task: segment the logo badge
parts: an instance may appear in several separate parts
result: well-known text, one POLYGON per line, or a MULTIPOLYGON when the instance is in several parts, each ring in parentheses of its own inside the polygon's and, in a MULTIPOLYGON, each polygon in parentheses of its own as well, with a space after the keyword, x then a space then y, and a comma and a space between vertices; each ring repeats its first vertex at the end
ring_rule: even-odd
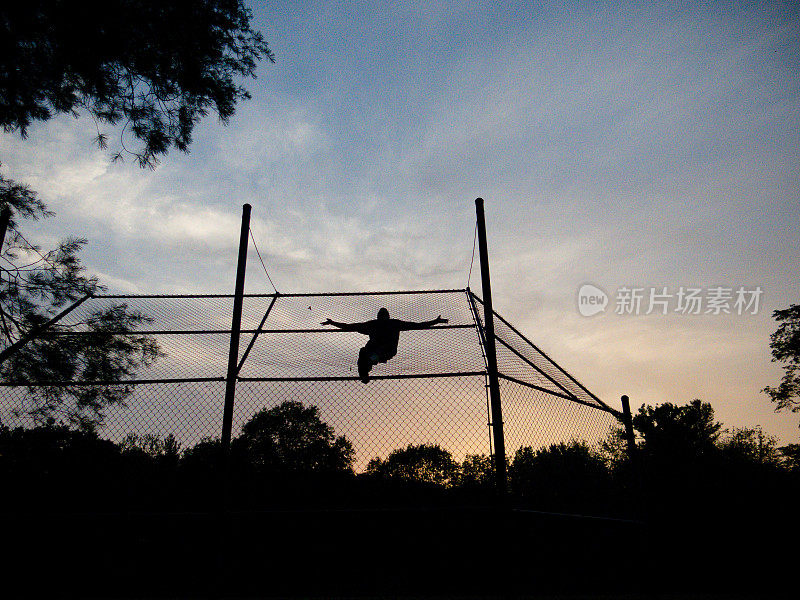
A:
POLYGON ((577 300, 578 304, 578 311, 582 316, 589 317, 605 311, 608 304, 608 296, 605 291, 594 285, 590 284, 584 284, 579 288, 577 300))

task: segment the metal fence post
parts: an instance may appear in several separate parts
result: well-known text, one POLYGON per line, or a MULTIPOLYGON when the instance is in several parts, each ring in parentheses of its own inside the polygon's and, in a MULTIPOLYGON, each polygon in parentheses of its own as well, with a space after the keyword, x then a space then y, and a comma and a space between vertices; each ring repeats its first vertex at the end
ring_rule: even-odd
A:
POLYGON ((246 264, 249 236, 249 228, 251 208, 250 204, 244 204, 243 209, 240 235, 230 342, 226 382, 221 441, 219 489, 220 494, 217 509, 216 522, 218 543, 217 548, 217 564, 216 587, 213 591, 216 598, 226 596, 225 590, 230 586, 230 562, 228 550, 231 527, 229 510, 231 477, 231 461, 230 452, 235 391, 238 374, 238 360, 246 264))
POLYGON ((476 206, 478 236, 484 310, 484 318, 486 354, 489 383, 491 414, 494 447, 496 480, 498 491, 501 495, 505 495, 508 489, 507 476, 507 461, 505 451, 501 400, 500 395, 497 363, 493 313, 487 243, 483 202, 482 197, 475 200, 476 206))
POLYGON ((7 205, 3 207, 2 212, 0 212, 0 255, 2 252, 3 247, 7 229, 10 221, 11 211, 10 207, 7 205))
POLYGON ((627 444, 628 454, 631 461, 635 461, 636 447, 635 436, 632 421, 632 415, 630 407, 629 398, 627 395, 620 396, 623 410, 623 422, 625 429, 625 435, 627 444))
POLYGON ((231 331, 226 383, 225 399, 223 416, 222 435, 221 439, 223 452, 226 456, 230 449, 236 381, 238 373, 238 359, 246 266, 251 206, 250 204, 244 204, 243 209, 240 235, 231 331))
POLYGON ((639 518, 648 521, 648 509, 649 503, 647 497, 647 488, 645 484, 644 467, 636 443, 635 434, 632 421, 632 413, 630 407, 629 399, 626 394, 621 397, 622 409, 622 418, 625 429, 625 436, 627 444, 627 451, 631 469, 631 473, 634 497, 634 510, 639 518))

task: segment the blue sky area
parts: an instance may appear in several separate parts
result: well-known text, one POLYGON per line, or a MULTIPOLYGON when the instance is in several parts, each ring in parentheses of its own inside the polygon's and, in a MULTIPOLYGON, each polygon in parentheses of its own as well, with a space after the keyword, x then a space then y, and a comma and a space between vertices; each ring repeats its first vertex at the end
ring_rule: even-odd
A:
MULTIPOLYGON (((0 135, 2 174, 32 185, 58 216, 22 229, 45 247, 70 234, 90 238, 83 260, 113 291, 139 293, 232 291, 241 204, 253 204, 253 231, 274 282, 282 292, 451 288, 467 285, 473 240, 475 197, 485 197, 496 308, 599 396, 618 407, 621 393, 640 403, 710 401, 726 426, 761 426, 785 442, 798 442, 797 415, 776 415, 760 388, 778 383, 782 370, 770 361, 771 311, 800 301, 798 274, 800 228, 799 15, 796 3, 550 3, 372 2, 252 2, 256 27, 263 31, 278 61, 260 65, 257 80, 246 84, 252 94, 226 128, 210 117, 199 126, 189 155, 172 152, 153 173, 130 162, 115 165, 91 143, 96 132, 90 119, 64 117, 31 127, 27 141, 8 133, 0 135), (682 314, 675 303, 679 289, 699 288, 706 301, 711 289, 762 289, 756 314, 721 313, 682 314), (607 311, 588 318, 578 312, 578 289, 590 282, 609 296, 607 311), (643 289, 641 314, 615 314, 622 287, 643 289), (650 289, 674 295, 666 313, 646 313, 650 289)), ((272 291, 253 252, 247 291, 272 291)), ((480 288, 476 269, 470 285, 480 288)))

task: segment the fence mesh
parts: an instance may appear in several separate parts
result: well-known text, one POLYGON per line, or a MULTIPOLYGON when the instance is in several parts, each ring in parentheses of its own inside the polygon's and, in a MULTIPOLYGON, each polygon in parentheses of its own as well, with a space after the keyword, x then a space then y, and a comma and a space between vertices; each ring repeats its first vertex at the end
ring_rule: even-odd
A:
MULTIPOLYGON (((369 460, 410 444, 435 444, 450 451, 457 461, 471 454, 491 454, 491 429, 486 390, 486 364, 481 343, 483 305, 469 290, 436 291, 336 294, 245 295, 233 427, 234 437, 255 413, 293 399, 318 408, 322 420, 354 444, 356 472, 362 471, 369 460), (381 307, 387 308, 392 318, 422 322, 440 315, 450 322, 432 328, 402 333, 396 357, 373 368, 373 379, 366 385, 358 380, 356 361, 366 336, 321 325, 322 321, 361 322, 373 319, 381 307)), ((209 295, 205 296, 98 296, 81 304, 46 335, 86 335, 86 319, 96 311, 122 304, 149 317, 136 331, 157 341, 163 356, 124 381, 132 390, 123 403, 107 406, 100 433, 115 442, 129 434, 165 436, 172 434, 184 448, 220 435, 230 339, 233 296, 209 295)), ((495 323, 507 452, 510 458, 522 446, 540 447, 577 438, 596 446, 616 423, 616 413, 574 379, 498 314, 495 323)), ((70 381, 18 381, 13 375, 0 386, 0 422, 9 427, 35 425, 30 414, 47 388, 104 384, 78 371, 70 381)))
POLYGON ((585 442, 596 449, 619 423, 614 415, 606 411, 593 409, 581 404, 509 381, 501 379, 500 386, 503 409, 504 427, 504 435, 507 455, 511 459, 521 447, 531 447, 535 449, 573 440, 585 442))

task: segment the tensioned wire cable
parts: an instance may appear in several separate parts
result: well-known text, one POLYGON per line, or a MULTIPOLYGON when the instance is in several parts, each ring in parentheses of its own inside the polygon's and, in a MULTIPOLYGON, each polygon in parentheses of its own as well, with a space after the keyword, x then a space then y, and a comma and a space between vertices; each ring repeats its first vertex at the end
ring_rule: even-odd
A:
POLYGON ((258 257, 261 263, 263 269, 269 282, 272 286, 276 294, 279 294, 278 290, 271 279, 262 257, 261 256, 253 233, 251 228, 249 228, 249 233, 258 257))
POLYGON ((468 279, 466 287, 468 288, 470 287, 471 275, 474 263, 475 250, 476 246, 477 236, 477 220, 476 222, 474 232, 473 244, 471 261, 469 271, 468 279))
MULTIPOLYGON (((279 293, 269 274, 259 250, 251 227, 249 229, 249 233, 258 257, 267 278, 276 293, 279 293)), ((471 276, 474 265, 475 252, 477 239, 477 221, 474 230, 472 252, 466 288, 469 288, 471 280, 471 276)))

